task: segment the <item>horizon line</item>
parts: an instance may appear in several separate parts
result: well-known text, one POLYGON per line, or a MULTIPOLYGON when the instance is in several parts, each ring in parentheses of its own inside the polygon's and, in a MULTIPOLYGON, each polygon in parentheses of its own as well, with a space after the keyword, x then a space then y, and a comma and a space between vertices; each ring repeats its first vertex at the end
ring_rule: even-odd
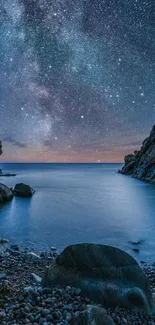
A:
POLYGON ((18 164, 19 163, 23 164, 22 163, 28 164, 32 163, 31 164, 35 163, 33 164, 122 164, 125 162, 117 162, 119 161, 113 162, 112 161, 106 162, 88 162, 84 161, 78 162, 66 162, 68 161, 64 162, 59 161, 57 162, 47 162, 41 161, 43 162, 38 161, 40 162, 36 161, 37 162, 33 161, 1 161, 0 164, 5 164, 5 163, 7 164, 12 163, 16 164, 16 163, 18 164))

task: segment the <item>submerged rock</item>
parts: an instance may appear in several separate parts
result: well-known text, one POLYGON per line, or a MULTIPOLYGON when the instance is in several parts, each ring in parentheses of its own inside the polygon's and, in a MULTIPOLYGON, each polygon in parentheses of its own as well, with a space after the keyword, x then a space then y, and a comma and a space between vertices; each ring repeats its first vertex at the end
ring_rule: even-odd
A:
POLYGON ((0 183, 0 204, 2 204, 8 201, 12 200, 13 196, 13 194, 9 187, 8 187, 5 185, 0 183))
POLYGON ((126 155, 124 161, 125 163, 123 167, 119 172, 119 173, 128 175, 132 175, 137 178, 151 183, 155 183, 155 125, 154 125, 148 138, 146 138, 143 142, 141 147, 139 151, 135 151, 134 154, 126 155))
POLYGON ((42 281, 43 286, 52 288, 56 285, 70 285, 81 289, 81 295, 88 297, 96 303, 100 304, 106 308, 119 306, 123 308, 126 308, 134 312, 141 312, 149 316, 154 310, 152 295, 146 276, 134 258, 125 252, 117 248, 103 245, 87 244, 78 244, 69 246, 61 253, 46 271, 42 281))
POLYGON ((22 197, 31 197, 34 193, 35 192, 33 188, 30 187, 30 186, 23 183, 20 183, 16 184, 13 190, 14 195, 22 197))

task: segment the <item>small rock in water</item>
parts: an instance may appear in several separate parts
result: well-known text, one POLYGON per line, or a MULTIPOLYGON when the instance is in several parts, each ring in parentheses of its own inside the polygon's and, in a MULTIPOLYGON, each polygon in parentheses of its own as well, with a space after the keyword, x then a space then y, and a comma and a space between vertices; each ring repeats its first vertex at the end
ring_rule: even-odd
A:
POLYGON ((28 185, 23 183, 19 183, 17 184, 16 184, 13 191, 14 195, 20 196, 23 197, 31 197, 34 193, 35 192, 33 188, 32 188, 28 185))
POLYGON ((3 238, 1 239, 0 240, 0 244, 10 243, 9 242, 9 240, 7 239, 3 238))
POLYGON ((140 250, 137 248, 135 248, 131 249, 137 253, 139 253, 140 250))
POLYGON ((143 240, 139 240, 135 241, 131 241, 129 242, 133 245, 139 245, 143 243, 145 241, 143 240))
POLYGON ((31 276, 32 280, 38 284, 40 284, 42 280, 42 278, 34 273, 31 273, 31 276))
POLYGON ((19 250, 19 246, 16 244, 12 245, 11 244, 11 249, 19 251, 17 250, 19 250))
POLYGON ((12 255, 16 256, 20 255, 20 252, 12 249, 11 248, 7 248, 7 251, 12 255))
POLYGON ((56 251, 57 250, 56 247, 52 246, 51 249, 52 251, 56 251))

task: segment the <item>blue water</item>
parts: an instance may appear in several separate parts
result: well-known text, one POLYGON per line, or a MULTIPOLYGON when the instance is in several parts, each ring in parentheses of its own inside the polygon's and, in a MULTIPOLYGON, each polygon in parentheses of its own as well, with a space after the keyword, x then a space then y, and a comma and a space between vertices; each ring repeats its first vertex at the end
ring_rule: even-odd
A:
POLYGON ((19 182, 23 182, 32 186, 36 191, 33 197, 29 199, 25 199, 16 197, 10 202, 0 208, 0 236, 8 238, 14 242, 23 245, 27 245, 38 250, 47 250, 51 245, 61 249, 70 244, 84 242, 90 242, 113 245, 124 249, 137 258, 155 262, 155 186, 142 182, 130 177, 118 174, 117 171, 121 166, 120 164, 1 164, 0 167, 6 172, 13 172, 17 173, 17 177, 1 177, 0 182, 12 187, 19 182), (132 246, 128 241, 135 241, 143 239, 144 243, 140 247, 139 255, 132 251, 132 246))

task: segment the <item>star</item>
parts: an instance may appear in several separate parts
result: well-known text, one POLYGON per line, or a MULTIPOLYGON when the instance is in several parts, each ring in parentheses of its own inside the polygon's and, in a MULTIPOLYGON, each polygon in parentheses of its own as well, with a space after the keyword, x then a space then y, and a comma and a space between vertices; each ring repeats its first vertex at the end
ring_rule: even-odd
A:
POLYGON ((5 139, 5 149, 1 159, 6 161, 19 159, 23 161, 65 161, 86 161, 97 162, 99 156, 99 161, 122 161, 127 153, 140 149, 135 143, 139 143, 148 135, 153 123, 155 96, 154 92, 155 58, 155 46, 152 41, 155 35, 154 4, 150 1, 104 1, 100 0, 54 1, 7 0, 0 3, 1 16, 0 33, 0 74, 1 78, 0 95, 0 124, 1 140, 5 139))

